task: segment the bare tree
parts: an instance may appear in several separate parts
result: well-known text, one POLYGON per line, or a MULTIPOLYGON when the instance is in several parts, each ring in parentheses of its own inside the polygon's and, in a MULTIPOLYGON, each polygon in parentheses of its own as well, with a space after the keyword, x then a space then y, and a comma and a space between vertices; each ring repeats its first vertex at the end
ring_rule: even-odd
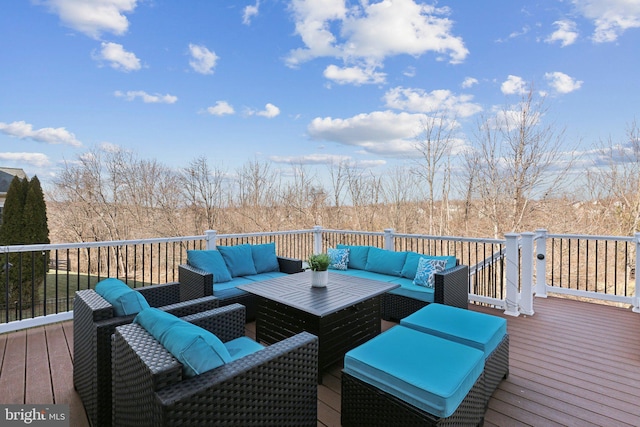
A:
POLYGON ((191 161, 188 167, 181 170, 181 176, 182 190, 187 201, 187 207, 192 213, 193 225, 192 232, 198 234, 209 229, 217 229, 219 212, 224 206, 224 192, 223 185, 226 174, 221 168, 211 168, 205 156, 201 156, 191 161))

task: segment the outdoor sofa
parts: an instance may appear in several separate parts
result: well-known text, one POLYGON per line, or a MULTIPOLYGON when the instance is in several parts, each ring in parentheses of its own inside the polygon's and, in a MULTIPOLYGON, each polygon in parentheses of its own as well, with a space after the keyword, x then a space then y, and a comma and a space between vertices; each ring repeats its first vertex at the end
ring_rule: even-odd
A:
MULTIPOLYGON (((113 374, 114 426, 172 426, 176 425, 195 426, 225 425, 234 426, 254 425, 267 426, 316 426, 317 419, 318 338, 314 335, 303 332, 266 347, 254 342, 245 336, 245 308, 239 304, 234 304, 180 319, 196 325, 215 335, 228 348, 234 348, 231 344, 244 339, 240 347, 253 347, 250 351, 236 352, 236 357, 217 366, 210 365, 191 372, 186 367, 200 366, 195 359, 201 354, 201 348, 182 364, 178 361, 185 344, 164 335, 167 330, 173 330, 175 326, 157 326, 159 322, 139 322, 117 327, 113 339, 113 374), (156 330, 148 333, 148 323, 156 330), (161 344, 152 333, 166 344, 161 344), (179 356, 174 357, 169 347, 179 356)), ((192 331, 181 329, 177 337, 188 336, 192 331)), ((145 317, 150 308, 141 312, 140 317, 145 317)), ((204 361, 209 362, 212 358, 206 357, 204 361)), ((216 349, 213 354, 222 354, 216 349)))
POLYGON ((238 302, 246 307, 247 322, 255 320, 256 308, 256 296, 237 288, 236 286, 274 278, 303 271, 301 260, 276 256, 275 243, 253 245, 245 244, 230 246, 218 246, 216 250, 191 250, 187 252, 187 263, 179 266, 179 282, 186 285, 190 288, 196 288, 204 295, 212 295, 218 298, 220 307, 238 302))
MULTIPOLYGON (((94 426, 111 426, 111 337, 117 326, 128 324, 133 321, 135 314, 117 315, 115 307, 93 289, 76 291, 73 310, 74 348, 73 377, 74 386, 82 400, 91 423, 94 426)), ((212 296, 206 296, 198 289, 194 289, 176 282, 139 288, 132 291, 142 296, 151 307, 158 307, 177 316, 185 316, 218 307, 218 300, 212 296)), ((103 284, 118 279, 105 279, 103 284)))

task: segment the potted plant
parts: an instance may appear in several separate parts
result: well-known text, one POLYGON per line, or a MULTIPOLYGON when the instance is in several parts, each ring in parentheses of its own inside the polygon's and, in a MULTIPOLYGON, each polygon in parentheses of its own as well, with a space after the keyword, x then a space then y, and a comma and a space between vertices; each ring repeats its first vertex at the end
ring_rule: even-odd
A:
POLYGON ((321 253, 319 254, 314 254, 310 256, 307 261, 309 265, 311 271, 311 283, 313 287, 326 287, 328 282, 328 268, 330 263, 330 259, 327 253, 321 253))

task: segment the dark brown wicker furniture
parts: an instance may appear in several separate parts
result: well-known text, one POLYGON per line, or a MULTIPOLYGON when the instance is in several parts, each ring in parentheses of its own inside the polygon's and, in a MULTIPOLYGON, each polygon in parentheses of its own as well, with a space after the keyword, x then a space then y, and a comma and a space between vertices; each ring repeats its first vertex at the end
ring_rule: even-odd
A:
MULTIPOLYGON (((77 291, 74 301, 74 354, 73 377, 74 385, 80 396, 93 426, 111 426, 111 336, 117 326, 131 323, 135 315, 115 317, 113 307, 92 289, 77 291)), ((182 316, 208 310, 218 306, 217 298, 211 296, 193 299, 181 302, 181 298, 198 295, 196 291, 188 289, 176 282, 167 284, 150 286, 137 289, 152 307, 158 307, 178 316, 182 316)))
MULTIPOLYGON (((459 265, 434 275, 435 282, 434 289, 434 301, 433 302, 468 309, 469 279, 469 268, 465 265, 459 265)), ((390 293, 385 293, 381 299, 381 316, 384 320, 397 321, 428 305, 430 303, 406 296, 390 293)))
MULTIPOLYGON (((318 338, 308 333, 301 333, 257 352, 190 379, 182 379, 182 366, 161 344, 136 323, 117 327, 113 339, 113 370, 114 426, 210 426, 214 425, 243 426, 315 426, 317 422, 317 388, 318 338)), ((184 318, 217 335, 224 342, 245 335, 245 311, 243 306, 235 304, 184 318)))
POLYGON ((305 272, 240 286, 239 288, 256 295, 258 299, 256 318, 256 340, 260 342, 273 343, 303 331, 307 331, 319 337, 320 347, 318 381, 321 382, 324 369, 341 360, 347 351, 379 334, 381 329, 379 296, 399 285, 329 272, 329 283, 326 288, 312 288, 310 282, 311 272, 305 272))
MULTIPOLYGON (((179 282, 202 290, 203 295, 215 295, 214 286, 215 279, 212 273, 196 268, 187 264, 179 265, 179 282)), ((254 296, 248 293, 244 293, 231 297, 219 297, 220 306, 223 306, 236 303, 243 304, 246 308, 247 322, 255 320, 256 301, 254 296)), ((282 257, 277 257, 280 272, 291 274, 302 272, 302 260, 282 257)))

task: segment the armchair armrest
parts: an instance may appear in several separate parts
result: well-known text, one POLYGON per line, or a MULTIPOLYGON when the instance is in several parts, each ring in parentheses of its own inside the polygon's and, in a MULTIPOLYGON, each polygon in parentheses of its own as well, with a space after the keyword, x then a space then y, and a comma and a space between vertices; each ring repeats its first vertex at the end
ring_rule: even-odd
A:
POLYGON ((208 296, 213 295, 213 274, 200 269, 198 269, 187 264, 178 265, 179 281, 182 286, 184 286, 184 292, 191 292, 197 294, 198 296, 208 296))
POLYGON ((280 271, 285 273, 290 274, 298 273, 303 271, 302 264, 302 260, 296 259, 295 258, 277 257, 278 262, 280 271))
POLYGON ((466 309, 468 308, 469 280, 469 269, 467 265, 458 265, 454 267, 443 271, 434 275, 435 284, 434 291, 434 302, 466 309))

